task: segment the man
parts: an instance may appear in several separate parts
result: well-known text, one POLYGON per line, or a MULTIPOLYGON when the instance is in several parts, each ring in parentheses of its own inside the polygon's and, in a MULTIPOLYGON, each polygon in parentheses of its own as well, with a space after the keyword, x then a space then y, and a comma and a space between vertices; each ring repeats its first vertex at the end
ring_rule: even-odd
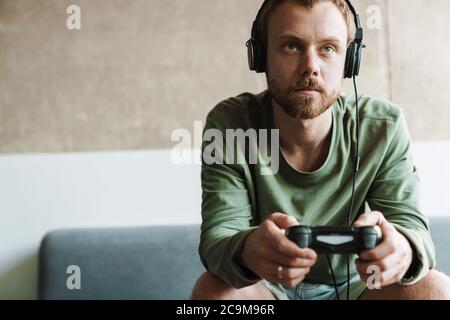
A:
MULTIPOLYGON (((265 44, 267 78, 269 90, 258 95, 244 94, 221 103, 209 113, 205 129, 228 130, 279 129, 279 148, 270 151, 280 154, 279 168, 270 175, 261 174, 264 163, 245 163, 202 162, 202 231, 199 252, 207 271, 198 281, 192 293, 192 299, 336 299, 335 289, 326 259, 310 249, 302 249, 285 237, 285 230, 297 224, 310 225, 346 226, 353 174, 354 144, 356 133, 355 97, 340 95, 347 46, 355 37, 355 23, 347 5, 344 0, 271 0, 261 12, 258 23, 258 40, 265 44)), ((354 226, 379 226, 384 241, 374 249, 365 251, 350 261, 350 299, 450 299, 449 281, 446 276, 431 269, 435 266, 434 249, 426 219, 420 211, 418 201, 419 179, 411 158, 409 134, 400 108, 390 103, 368 97, 361 97, 359 154, 361 158, 351 219, 354 226), (380 272, 378 277, 381 290, 368 290, 369 266, 376 266, 380 272), (366 202, 372 211, 364 212, 366 202)), ((347 289, 347 272, 345 256, 335 255, 330 259, 340 294, 343 298, 347 289)), ((226 149, 248 160, 247 151, 259 148, 226 149)))

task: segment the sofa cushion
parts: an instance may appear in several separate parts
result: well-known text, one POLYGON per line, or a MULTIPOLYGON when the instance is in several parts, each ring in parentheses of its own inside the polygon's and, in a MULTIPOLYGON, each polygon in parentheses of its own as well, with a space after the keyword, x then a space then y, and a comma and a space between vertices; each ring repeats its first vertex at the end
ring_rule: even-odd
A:
POLYGON ((450 275, 450 218, 434 218, 430 220, 430 224, 431 234, 433 241, 435 245, 436 253, 436 258, 437 264, 436 269, 446 273, 446 274, 450 275))
POLYGON ((191 226, 149 227, 127 228, 65 230, 55 231, 46 235, 41 244, 39 259, 39 299, 184 299, 188 298, 196 280, 204 270, 199 259, 198 248, 200 230, 198 225, 191 226), (80 269, 80 281, 81 289, 75 289, 69 290, 65 282, 73 273, 65 273, 70 265, 77 265, 80 269))

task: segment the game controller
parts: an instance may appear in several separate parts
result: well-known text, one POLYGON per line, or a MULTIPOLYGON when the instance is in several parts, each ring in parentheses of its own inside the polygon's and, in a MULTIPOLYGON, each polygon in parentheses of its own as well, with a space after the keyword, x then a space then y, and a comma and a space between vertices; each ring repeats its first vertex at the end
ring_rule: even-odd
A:
POLYGON ((286 233, 287 237, 301 248, 311 248, 318 254, 357 254, 365 250, 369 250, 374 248, 382 241, 382 237, 375 227, 319 227, 295 226, 288 229, 286 233))

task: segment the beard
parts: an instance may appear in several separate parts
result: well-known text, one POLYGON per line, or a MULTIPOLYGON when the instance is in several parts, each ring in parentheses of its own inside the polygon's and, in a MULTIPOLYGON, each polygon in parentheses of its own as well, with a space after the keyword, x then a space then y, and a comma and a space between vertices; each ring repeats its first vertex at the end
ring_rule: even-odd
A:
POLYGON ((282 108, 286 114, 293 118, 298 119, 309 120, 314 119, 321 115, 330 107, 335 103, 339 96, 339 88, 329 93, 317 79, 309 77, 300 79, 295 85, 290 86, 285 90, 281 89, 276 80, 272 79, 268 80, 268 85, 269 91, 272 97, 282 108), (317 93, 319 94, 309 95, 300 94, 299 90, 306 87, 311 88, 319 92, 317 93))

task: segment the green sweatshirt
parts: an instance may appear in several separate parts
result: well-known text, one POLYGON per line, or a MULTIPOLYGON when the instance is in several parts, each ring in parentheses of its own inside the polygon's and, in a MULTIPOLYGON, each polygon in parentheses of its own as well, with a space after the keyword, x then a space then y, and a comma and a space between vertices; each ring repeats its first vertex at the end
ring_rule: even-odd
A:
MULTIPOLYGON (((341 95, 332 108, 333 121, 331 147, 326 161, 317 171, 309 173, 300 172, 289 165, 279 150, 268 150, 279 154, 279 169, 271 175, 262 174, 269 164, 262 161, 249 161, 249 149, 260 151, 254 139, 247 139, 247 149, 237 148, 237 160, 234 164, 220 163, 202 160, 202 221, 199 251, 202 263, 208 271, 216 275, 235 288, 240 288, 251 285, 261 280, 241 263, 240 255, 247 236, 272 213, 279 212, 294 216, 302 225, 317 226, 346 226, 349 212, 353 174, 354 143, 356 139, 355 97, 341 95)), ((419 177, 411 156, 409 133, 401 109, 388 102, 365 96, 359 98, 360 110, 360 139, 359 152, 361 161, 356 183, 354 208, 350 219, 354 222, 359 215, 365 212, 366 203, 372 211, 380 211, 391 224, 408 239, 415 253, 415 260, 401 284, 414 284, 426 275, 427 271, 435 265, 434 247, 429 232, 428 221, 420 210, 419 201, 419 177)), ((225 147, 226 129, 272 129, 272 107, 270 95, 266 91, 257 95, 246 93, 219 103, 207 116, 205 130, 212 129, 222 133, 223 139, 220 143, 225 147)), ((332 278, 325 256, 321 256, 305 279, 312 282, 332 284, 332 278)), ((332 255, 331 259, 337 282, 344 283, 347 277, 346 258, 342 255, 332 255)), ((210 151, 211 143, 218 143, 214 138, 207 142, 204 136, 202 151, 210 151)), ((350 257, 350 271, 352 275, 357 273, 354 263, 355 257, 350 257)), ((228 149, 224 147, 223 154, 224 160, 228 149)), ((262 160, 259 153, 257 159, 262 160)))

